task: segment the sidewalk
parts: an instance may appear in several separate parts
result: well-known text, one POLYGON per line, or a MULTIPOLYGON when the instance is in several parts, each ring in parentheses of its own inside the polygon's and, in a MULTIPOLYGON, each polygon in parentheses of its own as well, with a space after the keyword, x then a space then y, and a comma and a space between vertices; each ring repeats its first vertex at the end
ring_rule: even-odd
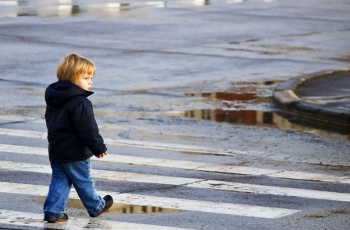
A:
POLYGON ((350 125, 350 69, 344 69, 342 70, 335 70, 306 75, 285 81, 276 87, 274 91, 273 96, 275 103, 281 107, 285 112, 302 120, 308 121, 312 123, 323 123, 329 126, 338 126, 349 131, 350 125))

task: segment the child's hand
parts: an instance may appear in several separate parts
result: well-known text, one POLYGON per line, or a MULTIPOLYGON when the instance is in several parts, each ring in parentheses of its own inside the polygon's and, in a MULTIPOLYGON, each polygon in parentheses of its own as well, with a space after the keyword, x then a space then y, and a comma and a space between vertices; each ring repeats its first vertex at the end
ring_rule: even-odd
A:
POLYGON ((109 154, 108 153, 107 151, 101 154, 96 156, 97 158, 101 158, 109 154))

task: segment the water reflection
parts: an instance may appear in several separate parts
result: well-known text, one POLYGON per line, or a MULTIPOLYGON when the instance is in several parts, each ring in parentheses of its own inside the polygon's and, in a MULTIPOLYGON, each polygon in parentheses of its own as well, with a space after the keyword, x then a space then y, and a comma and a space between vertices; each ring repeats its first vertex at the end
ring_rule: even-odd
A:
POLYGON ((218 122, 226 122, 234 124, 255 125, 263 126, 267 126, 271 125, 274 126, 282 121, 280 117, 271 112, 267 112, 250 110, 241 110, 235 111, 215 109, 216 110, 196 110, 186 111, 184 114, 185 117, 189 117, 202 119, 215 121, 218 122))
POLYGON ((213 110, 192 110, 184 112, 182 115, 186 117, 192 117, 190 118, 209 120, 217 122, 225 122, 233 124, 246 125, 265 127, 270 127, 277 128, 285 130, 295 130, 313 133, 337 139, 350 140, 349 136, 342 133, 346 133, 346 131, 338 130, 333 130, 328 127, 323 127, 325 130, 313 128, 313 125, 305 121, 301 121, 295 120, 291 123, 291 119, 284 118, 283 116, 276 112, 269 112, 254 110, 226 110, 217 109, 213 110))
MULTIPOLYGON (((108 210, 108 213, 119 214, 150 214, 165 213, 169 213, 180 212, 181 210, 176 209, 164 208, 155 206, 147 205, 148 206, 135 205, 120 203, 113 203, 112 207, 108 210)), ((66 207, 80 209, 82 210, 86 210, 85 209, 81 201, 77 199, 69 199, 66 207)), ((44 197, 40 197, 38 202, 42 204, 45 200, 45 198, 44 197)))
POLYGON ((309 121, 298 120, 287 115, 273 106, 272 101, 271 91, 278 82, 268 81, 270 82, 252 83, 237 83, 227 92, 192 93, 185 95, 195 97, 203 97, 217 101, 218 109, 199 109, 186 111, 176 115, 199 119, 208 120, 218 122, 225 122, 233 124, 277 128, 285 130, 297 130, 312 133, 338 139, 350 140, 349 131, 336 127, 326 126, 325 124, 313 123, 309 121), (255 109, 246 109, 249 108, 257 108, 255 109))

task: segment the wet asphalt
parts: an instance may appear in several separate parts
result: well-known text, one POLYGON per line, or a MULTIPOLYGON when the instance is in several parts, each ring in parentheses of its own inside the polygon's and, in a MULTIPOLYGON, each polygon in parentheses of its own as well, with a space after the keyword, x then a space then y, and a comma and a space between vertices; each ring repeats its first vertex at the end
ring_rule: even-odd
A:
MULTIPOLYGON (((317 173, 349 178, 349 139, 344 130, 322 129, 318 121, 310 126, 303 122, 290 122, 296 118, 281 115, 287 103, 295 99, 333 107, 332 109, 348 109, 347 75, 318 78, 293 86, 304 77, 331 70, 337 71, 349 67, 349 53, 350 21, 348 1, 293 1, 289 0, 205 1, 131 1, 118 6, 108 1, 23 1, 0 2, 0 128, 46 132, 43 117, 45 106, 43 98, 45 87, 55 80, 55 67, 60 58, 71 52, 77 52, 92 59, 97 67, 91 100, 102 135, 106 138, 169 144, 190 145, 232 151, 232 157, 187 151, 176 151, 128 146, 108 146, 110 154, 178 160, 268 169, 317 173), (277 91, 292 90, 294 95, 289 94, 281 96, 282 106, 273 104, 277 91)), ((150 183, 114 182, 98 179, 95 186, 101 190, 195 200, 300 209, 301 213, 276 219, 268 219, 186 211, 146 214, 108 214, 101 219, 175 227, 204 229, 348 229, 348 202, 238 192, 218 191, 150 183)), ((129 164, 94 162, 94 169, 157 175, 217 180, 242 183, 346 193, 350 190, 347 184, 300 181, 266 176, 202 172, 172 168, 152 167, 129 164)), ((0 209, 41 213, 43 197, 0 193, 0 209)), ((50 175, 41 173, 25 173, 13 170, 0 170, 0 182, 24 183, 48 186, 50 175)), ((1 144, 47 148, 46 139, 0 135, 1 144)), ((4 152, 0 152, 0 160, 48 165, 47 157, 4 152)), ((71 203, 68 209, 70 216, 86 217, 86 212, 77 204, 71 203)), ((309 113, 306 120, 314 119, 309 113)), ((13 228, 9 224, 0 228, 13 228)))

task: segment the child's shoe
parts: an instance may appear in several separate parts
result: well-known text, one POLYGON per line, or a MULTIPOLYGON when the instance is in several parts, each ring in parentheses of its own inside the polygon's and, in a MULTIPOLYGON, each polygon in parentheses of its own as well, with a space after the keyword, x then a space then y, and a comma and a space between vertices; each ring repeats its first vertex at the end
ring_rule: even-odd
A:
POLYGON ((110 195, 106 195, 103 199, 105 200, 105 205, 103 209, 98 213, 94 215, 91 215, 90 213, 90 217, 96 217, 100 216, 100 215, 108 210, 113 204, 113 199, 110 195))
POLYGON ((45 217, 44 220, 48 222, 49 223, 57 223, 66 222, 68 219, 68 215, 64 213, 63 217, 57 218, 52 217, 50 218, 45 217))

